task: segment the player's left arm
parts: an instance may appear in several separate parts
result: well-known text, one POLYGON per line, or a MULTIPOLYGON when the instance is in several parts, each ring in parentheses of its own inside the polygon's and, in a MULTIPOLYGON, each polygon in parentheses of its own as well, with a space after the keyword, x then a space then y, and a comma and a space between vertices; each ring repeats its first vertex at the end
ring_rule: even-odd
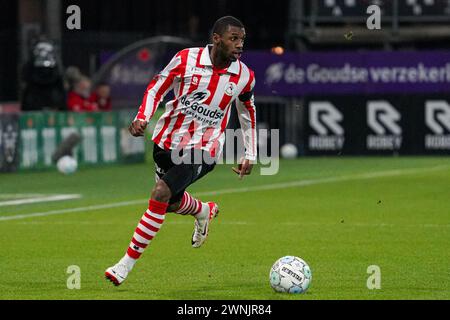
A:
POLYGON ((255 83, 254 77, 252 72, 253 79, 248 88, 245 88, 236 101, 237 111, 244 139, 245 153, 245 157, 241 161, 237 169, 236 168, 232 168, 235 173, 239 174, 240 178, 251 173, 253 167, 253 163, 256 161, 257 155, 257 142, 256 119, 256 107, 255 107, 253 90, 255 83))

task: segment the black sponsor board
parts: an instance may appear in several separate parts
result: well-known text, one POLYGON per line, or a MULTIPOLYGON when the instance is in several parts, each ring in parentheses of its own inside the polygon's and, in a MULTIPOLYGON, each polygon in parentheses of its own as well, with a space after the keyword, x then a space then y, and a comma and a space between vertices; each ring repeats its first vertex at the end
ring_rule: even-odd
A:
POLYGON ((450 154, 450 95, 432 95, 422 96, 418 95, 364 96, 312 97, 307 99, 304 118, 304 149, 306 155, 416 155, 425 154, 446 155, 450 154))
POLYGON ((280 294, 279 300, 145 300, 138 301, 134 300, 114 300, 102 301, 98 300, 84 301, 67 300, 39 301, 22 300, 16 301, 0 301, 0 305, 4 311, 12 311, 16 315, 26 314, 32 310, 34 315, 39 314, 57 318, 65 315, 69 309, 72 316, 80 317, 98 312, 99 318, 110 317, 114 318, 123 317, 129 317, 131 309, 139 319, 141 314, 145 317, 149 310, 156 310, 158 317, 152 318, 177 319, 293 319, 340 318, 351 319, 382 318, 394 309, 407 318, 426 318, 433 314, 437 315, 448 309, 449 301, 437 301, 425 300, 419 301, 395 300, 345 300, 341 301, 335 300, 303 300, 302 296, 294 297, 280 294))

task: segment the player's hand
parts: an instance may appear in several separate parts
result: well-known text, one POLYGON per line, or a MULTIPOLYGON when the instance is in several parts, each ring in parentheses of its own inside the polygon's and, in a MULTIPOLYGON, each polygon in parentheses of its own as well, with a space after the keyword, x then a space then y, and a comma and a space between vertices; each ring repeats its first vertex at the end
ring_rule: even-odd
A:
POLYGON ((243 175, 250 175, 253 167, 253 164, 247 159, 242 159, 241 162, 241 164, 239 164, 237 169, 234 167, 232 167, 232 170, 237 174, 238 174, 240 179, 241 179, 245 176, 243 175))
POLYGON ((131 123, 128 129, 131 135, 132 135, 135 137, 143 136, 146 128, 147 126, 147 122, 142 120, 137 119, 131 123))

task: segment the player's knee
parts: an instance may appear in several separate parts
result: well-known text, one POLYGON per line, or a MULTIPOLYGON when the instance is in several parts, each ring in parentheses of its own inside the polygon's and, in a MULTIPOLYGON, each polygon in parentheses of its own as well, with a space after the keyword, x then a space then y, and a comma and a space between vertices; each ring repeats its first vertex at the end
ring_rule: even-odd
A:
POLYGON ((152 195, 152 199, 153 199, 160 202, 167 202, 170 200, 171 196, 171 192, 167 184, 161 179, 156 183, 156 184, 153 190, 152 195))

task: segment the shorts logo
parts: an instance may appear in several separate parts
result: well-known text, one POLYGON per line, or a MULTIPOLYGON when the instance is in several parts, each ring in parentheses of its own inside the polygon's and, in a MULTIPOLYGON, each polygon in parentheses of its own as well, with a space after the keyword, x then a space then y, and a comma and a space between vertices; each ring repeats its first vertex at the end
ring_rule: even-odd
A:
POLYGON ((164 175, 166 172, 161 168, 157 166, 156 167, 156 171, 158 175, 164 175))
POLYGON ((235 83, 231 82, 229 82, 226 88, 225 93, 226 94, 229 96, 233 96, 235 91, 236 91, 237 87, 237 85, 235 83))

